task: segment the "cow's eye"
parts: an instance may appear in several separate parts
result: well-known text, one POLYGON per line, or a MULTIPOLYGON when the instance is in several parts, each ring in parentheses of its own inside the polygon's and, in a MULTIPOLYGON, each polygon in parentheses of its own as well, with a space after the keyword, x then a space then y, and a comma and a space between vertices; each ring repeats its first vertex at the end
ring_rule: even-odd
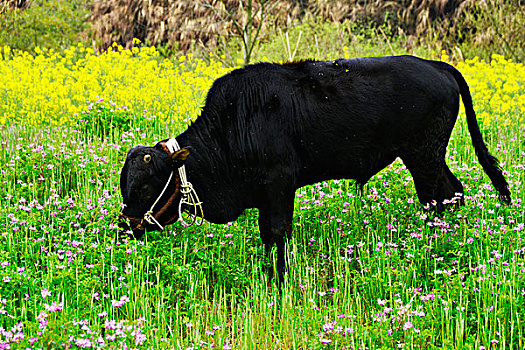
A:
POLYGON ((148 164, 151 162, 151 155, 147 154, 144 156, 144 161, 147 165, 148 164))

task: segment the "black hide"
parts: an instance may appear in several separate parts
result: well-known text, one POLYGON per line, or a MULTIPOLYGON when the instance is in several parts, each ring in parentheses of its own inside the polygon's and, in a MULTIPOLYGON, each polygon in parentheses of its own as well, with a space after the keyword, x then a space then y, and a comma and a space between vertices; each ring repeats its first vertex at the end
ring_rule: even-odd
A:
MULTIPOLYGON (((399 156, 412 174, 419 199, 423 204, 436 200, 438 209, 442 209, 442 202, 463 192, 463 186, 444 163, 446 148, 458 114, 460 94, 465 105, 469 129, 478 158, 505 203, 510 201, 510 191, 495 158, 489 154, 479 131, 468 87, 461 74, 450 65, 440 62, 428 61, 409 56, 369 58, 320 62, 308 61, 285 64, 260 63, 235 70, 215 81, 208 94, 202 113, 188 129, 176 138, 182 147, 191 146, 192 152, 186 162, 187 174, 203 203, 205 219, 215 223, 224 223, 234 220, 247 208, 258 208, 261 239, 268 249, 276 242, 278 250, 277 270, 283 279, 285 238, 291 233, 295 192, 297 188, 324 180, 343 178, 355 179, 362 185, 399 156)), ((133 191, 126 181, 135 170, 131 165, 135 154, 140 158, 145 152, 154 153, 155 147, 140 147, 130 151, 124 168, 122 185, 126 213, 139 214, 153 202, 144 199, 139 203, 131 198, 133 191)), ((159 194, 163 185, 159 179, 167 178, 169 171, 149 176, 158 181, 151 185, 159 194)))

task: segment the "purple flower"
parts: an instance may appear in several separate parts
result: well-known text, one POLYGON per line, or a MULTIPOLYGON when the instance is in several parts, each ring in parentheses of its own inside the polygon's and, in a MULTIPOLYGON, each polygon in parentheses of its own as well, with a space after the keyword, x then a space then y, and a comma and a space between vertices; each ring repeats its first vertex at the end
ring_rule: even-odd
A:
POLYGON ((46 297, 51 295, 51 293, 47 290, 49 289, 45 288, 41 290, 41 295, 44 300, 46 297))
POLYGON ((104 328, 107 329, 112 329, 110 330, 116 329, 116 321, 114 320, 106 320, 104 324, 104 328))
POLYGON ((328 322, 323 325, 323 331, 329 331, 333 330, 334 326, 335 325, 331 322, 328 322))
POLYGON ((62 311, 63 305, 62 303, 56 304, 58 303, 54 302, 50 305, 44 304, 46 310, 47 311, 51 313, 56 312, 62 311))
POLYGON ((140 332, 140 328, 139 330, 134 331, 130 334, 134 337, 135 341, 135 345, 142 345, 142 343, 146 340, 146 336, 140 332))
POLYGON ((90 340, 88 339, 77 339, 75 343, 75 345, 81 348, 88 348, 92 347, 92 344, 90 340))
POLYGON ((410 322, 406 322, 403 326, 403 330, 405 330, 405 331, 413 327, 413 324, 410 322))
POLYGON ((129 297, 126 296, 126 295, 122 295, 124 296, 121 296, 120 300, 116 300, 112 299, 112 306, 115 307, 120 307, 124 305, 125 304, 130 301, 129 297))

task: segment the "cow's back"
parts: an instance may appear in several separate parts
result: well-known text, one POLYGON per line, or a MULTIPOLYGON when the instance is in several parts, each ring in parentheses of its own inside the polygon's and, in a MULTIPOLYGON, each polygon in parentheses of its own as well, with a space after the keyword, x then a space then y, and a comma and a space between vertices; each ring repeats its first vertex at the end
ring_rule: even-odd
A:
POLYGON ((395 159, 403 148, 409 147, 429 123, 437 123, 442 110, 457 112, 459 104, 459 91, 456 82, 448 72, 441 68, 442 63, 423 60, 409 56, 340 60, 323 62, 307 61, 282 65, 264 63, 253 65, 234 71, 216 82, 210 91, 203 114, 207 113, 220 124, 228 140, 228 147, 236 153, 237 161, 246 161, 254 169, 261 167, 261 174, 267 173, 273 167, 287 167, 298 177, 298 186, 334 178, 354 178, 363 183, 395 159))

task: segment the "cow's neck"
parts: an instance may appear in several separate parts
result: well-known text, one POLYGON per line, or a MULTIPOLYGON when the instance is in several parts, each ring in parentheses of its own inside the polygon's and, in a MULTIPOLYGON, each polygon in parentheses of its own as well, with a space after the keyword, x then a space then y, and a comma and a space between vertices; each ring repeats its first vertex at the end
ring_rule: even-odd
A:
POLYGON ((242 197, 239 190, 243 187, 244 180, 236 178, 235 173, 231 171, 227 155, 214 138, 200 132, 194 128, 191 127, 176 138, 181 148, 182 147, 192 146, 191 154, 188 158, 185 164, 188 179, 192 184, 203 204, 204 218, 208 221, 215 223, 224 223, 235 220, 242 212, 247 207, 244 203, 245 198, 242 197))

